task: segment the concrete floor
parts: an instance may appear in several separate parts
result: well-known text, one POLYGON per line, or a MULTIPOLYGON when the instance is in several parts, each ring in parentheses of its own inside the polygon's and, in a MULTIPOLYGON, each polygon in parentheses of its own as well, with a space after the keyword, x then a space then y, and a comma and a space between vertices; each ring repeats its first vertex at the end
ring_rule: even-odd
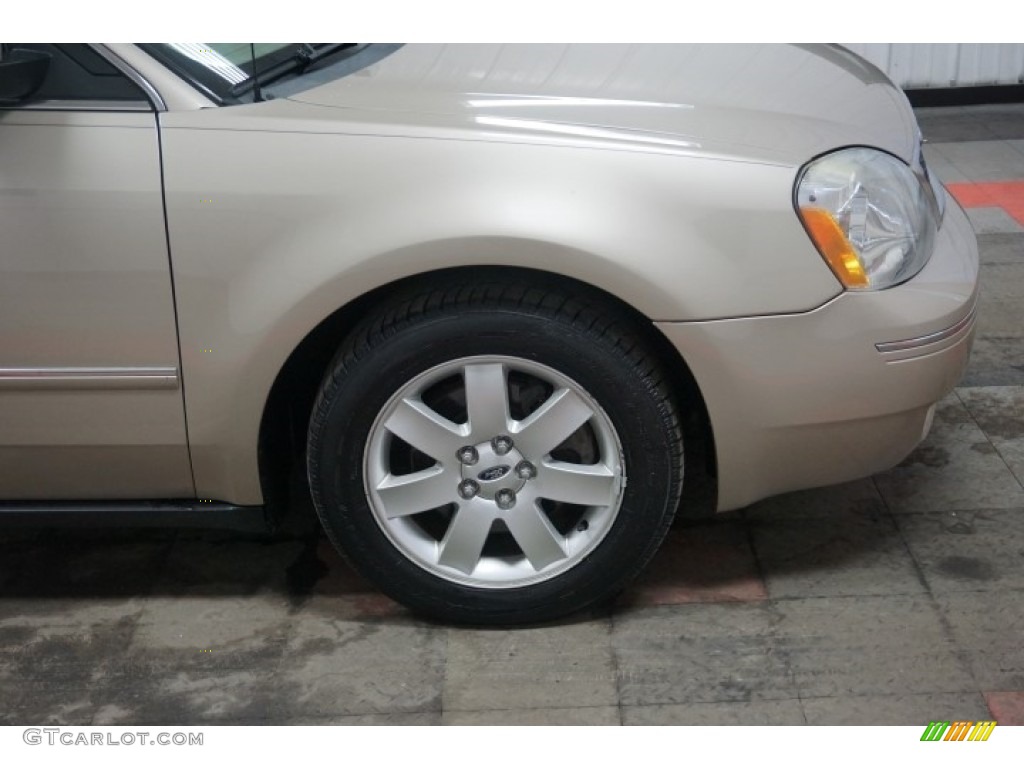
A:
POLYGON ((927 724, 929 720, 988 719, 1024 725, 1024 200, 1024 106, 920 110, 930 166, 970 204, 983 258, 983 300, 974 358, 961 386, 940 405, 930 438, 897 468, 868 480, 774 499, 706 522, 677 525, 647 576, 608 614, 584 616, 557 626, 508 631, 458 629, 423 623, 359 581, 318 536, 282 536, 270 541, 240 534, 161 531, 0 531, 0 724, 485 723, 718 724, 927 724), (979 186, 1007 179, 1021 184, 979 186))

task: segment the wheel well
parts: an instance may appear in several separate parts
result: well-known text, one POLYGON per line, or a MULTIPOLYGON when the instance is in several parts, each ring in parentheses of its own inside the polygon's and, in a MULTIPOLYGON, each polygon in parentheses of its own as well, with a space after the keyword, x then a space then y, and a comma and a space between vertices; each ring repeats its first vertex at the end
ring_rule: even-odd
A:
POLYGON ((465 267, 420 274, 381 286, 338 309, 309 332, 293 351, 278 374, 265 404, 260 426, 258 452, 260 478, 268 519, 280 523, 295 492, 308 493, 304 468, 305 439, 312 408, 322 380, 343 338, 375 307, 401 293, 426 290, 458 273, 472 272, 473 277, 488 281, 528 280, 560 283, 574 294, 589 293, 630 320, 645 336, 666 366, 683 416, 685 449, 684 486, 680 515, 704 514, 714 510, 716 469, 713 437, 705 403, 691 371, 679 353, 646 317, 613 295, 589 284, 559 275, 531 269, 496 267, 465 267))

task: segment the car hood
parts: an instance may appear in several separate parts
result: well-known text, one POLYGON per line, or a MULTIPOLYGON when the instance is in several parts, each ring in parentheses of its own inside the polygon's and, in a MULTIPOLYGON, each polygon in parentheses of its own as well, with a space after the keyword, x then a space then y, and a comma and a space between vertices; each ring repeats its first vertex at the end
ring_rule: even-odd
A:
POLYGON ((606 146, 720 156, 757 161, 799 165, 828 150, 853 144, 874 146, 911 161, 918 138, 915 119, 904 95, 875 66, 836 45, 408 45, 346 76, 287 96, 291 104, 313 108, 306 116, 319 123, 327 118, 322 109, 344 111, 335 118, 354 123, 373 123, 375 131, 411 135, 431 134, 475 139, 606 146))

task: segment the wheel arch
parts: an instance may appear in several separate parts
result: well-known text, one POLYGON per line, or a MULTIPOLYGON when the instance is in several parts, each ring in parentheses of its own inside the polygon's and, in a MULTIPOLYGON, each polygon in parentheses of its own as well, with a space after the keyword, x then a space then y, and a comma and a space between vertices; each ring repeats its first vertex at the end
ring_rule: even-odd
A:
POLYGON ((343 338, 349 334, 366 314, 396 296, 411 291, 427 292, 434 286, 470 276, 482 282, 521 280, 546 284, 559 283, 577 295, 585 293, 627 318, 641 333, 665 365, 684 417, 685 477, 682 508, 690 514, 714 511, 715 452, 710 419, 702 394, 684 358, 642 311, 596 285, 556 273, 533 268, 485 265, 431 270, 385 283, 343 304, 324 318, 297 343, 279 369, 265 401, 260 420, 257 453, 261 489, 265 505, 272 518, 281 519, 298 484, 302 493, 306 493, 302 460, 309 419, 319 386, 343 338))

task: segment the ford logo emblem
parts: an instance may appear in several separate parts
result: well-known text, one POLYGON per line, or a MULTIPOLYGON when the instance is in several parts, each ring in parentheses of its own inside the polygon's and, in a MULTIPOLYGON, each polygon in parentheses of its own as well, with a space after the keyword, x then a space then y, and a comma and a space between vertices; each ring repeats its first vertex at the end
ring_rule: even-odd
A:
POLYGON ((506 465, 498 465, 485 470, 478 474, 478 479, 483 482, 490 482, 498 479, 508 474, 511 468, 506 465))

